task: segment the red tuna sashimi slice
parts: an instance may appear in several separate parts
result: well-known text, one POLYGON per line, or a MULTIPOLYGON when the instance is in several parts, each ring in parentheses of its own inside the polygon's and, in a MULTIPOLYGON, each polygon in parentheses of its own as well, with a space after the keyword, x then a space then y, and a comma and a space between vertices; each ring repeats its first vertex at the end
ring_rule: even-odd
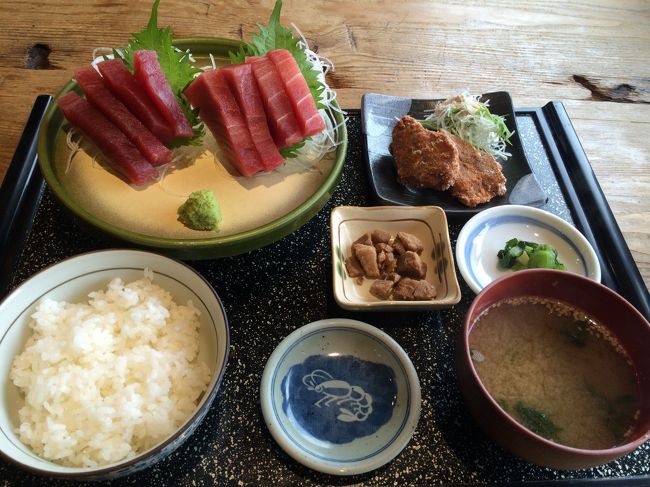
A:
POLYGON ((150 98, 161 113, 171 128, 175 137, 185 138, 189 138, 193 135, 192 128, 183 112, 161 67, 156 52, 148 50, 140 50, 135 52, 134 57, 134 73, 137 80, 146 90, 150 98))
POLYGON ((271 60, 266 58, 260 58, 249 61, 259 89, 265 109, 270 130, 274 140, 279 148, 287 147, 297 143, 303 139, 301 130, 296 119, 294 111, 279 74, 271 60))
POLYGON ((262 102, 250 64, 239 64, 219 68, 233 93, 246 122, 254 144, 258 151, 265 169, 270 171, 282 164, 284 160, 270 134, 262 102))
POLYGON ((242 176, 250 176, 264 169, 260 156, 253 142, 248 127, 233 95, 228 86, 221 70, 217 70, 203 73, 186 88, 185 95, 192 105, 199 110, 201 118, 211 131, 225 154, 242 176))
POLYGON ((293 106, 297 121, 302 130, 303 137, 308 137, 321 132, 326 128, 325 124, 317 108, 315 101, 295 59, 289 51, 282 49, 270 51, 267 55, 274 64, 284 84, 285 89, 293 106))
POLYGON ((100 112, 87 101, 74 92, 70 92, 58 100, 58 105, 67 120, 76 128, 89 137, 108 159, 113 163, 113 167, 124 175, 132 182, 139 185, 154 179, 157 173, 155 169, 143 156, 135 145, 131 143, 121 131, 100 112))
POLYGON ((86 96, 86 99, 124 133, 127 137, 153 165, 159 165, 170 162, 172 157, 172 151, 167 148, 128 110, 124 104, 114 97, 103 81, 101 77, 93 67, 88 66, 75 71, 74 77, 86 96))
POLYGON ((170 128, 162 115, 149 99, 149 98, 143 87, 138 84, 135 78, 128 70, 122 61, 117 59, 103 61, 97 65, 103 79, 115 97, 119 99, 162 143, 166 144, 171 141, 174 137, 170 128))

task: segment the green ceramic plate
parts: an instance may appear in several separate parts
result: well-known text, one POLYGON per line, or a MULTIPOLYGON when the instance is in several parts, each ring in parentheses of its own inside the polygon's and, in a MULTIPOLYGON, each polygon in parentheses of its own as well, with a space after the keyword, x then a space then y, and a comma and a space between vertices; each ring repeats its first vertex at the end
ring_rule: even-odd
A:
MULTIPOLYGON (((289 234, 311 219, 327 202, 340 179, 347 149, 347 136, 343 116, 337 113, 333 122, 341 126, 338 147, 320 160, 300 164, 292 161, 272 173, 246 178, 240 177, 227 164, 220 161, 218 147, 207 129, 204 146, 189 154, 185 165, 168 172, 160 181, 143 188, 134 188, 104 166, 83 150, 70 157, 71 152, 66 143, 65 121, 55 103, 51 103, 40 128, 38 147, 40 168, 52 192, 63 205, 88 224, 119 239, 185 259, 207 259, 239 254, 267 245, 289 234), (199 189, 213 189, 222 208, 223 222, 219 232, 199 232, 188 229, 177 221, 176 211, 191 192, 199 189)), ((218 64, 228 64, 228 52, 238 48, 239 41, 214 38, 177 39, 176 44, 180 49, 190 49, 199 66, 210 65, 210 54, 218 64)), ((69 81, 57 97, 77 88, 75 81, 69 81)))

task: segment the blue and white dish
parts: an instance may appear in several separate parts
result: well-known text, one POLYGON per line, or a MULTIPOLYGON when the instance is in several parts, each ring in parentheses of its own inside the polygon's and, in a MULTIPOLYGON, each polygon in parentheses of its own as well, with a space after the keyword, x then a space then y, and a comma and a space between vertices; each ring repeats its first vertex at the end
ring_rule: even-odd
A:
POLYGON ((498 267, 497 252, 505 247, 507 241, 513 238, 552 245, 558 252, 558 260, 565 264, 567 271, 586 276, 599 282, 601 278, 601 269, 597 255, 588 240, 573 226, 559 217, 541 209, 518 205, 510 205, 486 210, 471 218, 464 226, 459 234, 456 244, 456 259, 461 275, 468 285, 475 293, 479 293, 482 289, 496 279, 514 271, 498 267))
POLYGON ((377 328, 362 322, 346 319, 326 319, 303 326, 292 333, 281 342, 270 357, 263 373, 260 393, 263 416, 275 440, 295 460, 314 470, 330 474, 343 475, 359 474, 373 470, 392 460, 408 443, 417 425, 421 406, 420 384, 415 370, 405 351, 389 336, 377 328))

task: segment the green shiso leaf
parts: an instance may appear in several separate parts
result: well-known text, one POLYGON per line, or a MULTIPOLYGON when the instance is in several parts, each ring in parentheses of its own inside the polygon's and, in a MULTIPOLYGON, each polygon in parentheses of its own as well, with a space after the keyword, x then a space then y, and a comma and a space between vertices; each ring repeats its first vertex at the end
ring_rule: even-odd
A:
POLYGON ((230 59, 233 64, 244 63, 247 56, 262 56, 275 49, 286 49, 293 55, 305 79, 318 108, 324 108, 320 101, 320 93, 325 88, 323 84, 318 78, 319 72, 313 68, 304 51, 299 44, 300 40, 294 36, 291 30, 280 24, 280 14, 282 6, 282 0, 277 0, 267 26, 258 23, 259 32, 251 34, 251 41, 241 46, 237 53, 229 52, 230 59))
POLYGON ((173 44, 173 38, 170 27, 158 28, 158 21, 157 17, 159 0, 155 0, 153 4, 150 18, 147 27, 141 32, 133 33, 126 48, 113 49, 114 57, 122 59, 129 70, 133 73, 133 57, 136 50, 152 50, 156 51, 160 65, 184 113, 193 129, 194 134, 192 138, 173 140, 171 146, 186 145, 200 145, 205 131, 203 124, 198 117, 198 110, 193 110, 182 92, 200 71, 191 63, 189 53, 177 50, 173 44))
MULTIPOLYGON (((300 45, 300 39, 294 37, 292 31, 280 24, 280 14, 282 6, 282 0, 277 0, 267 25, 257 24, 259 32, 250 33, 251 41, 242 45, 238 51, 229 53, 231 63, 236 64, 244 63, 247 56, 263 56, 270 51, 277 49, 286 49, 292 54, 309 88, 318 109, 325 108, 320 100, 321 93, 325 88, 324 84, 318 79, 319 71, 315 70, 300 45)), ((293 146, 279 150, 283 157, 288 158, 296 157, 298 149, 304 145, 304 140, 293 146)))

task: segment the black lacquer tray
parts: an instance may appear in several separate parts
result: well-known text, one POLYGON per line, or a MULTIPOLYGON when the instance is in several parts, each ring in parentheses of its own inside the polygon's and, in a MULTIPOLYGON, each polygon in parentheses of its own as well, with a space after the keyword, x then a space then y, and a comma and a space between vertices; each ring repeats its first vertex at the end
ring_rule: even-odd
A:
MULTIPOLYGON (((453 309, 413 313, 366 313, 347 311, 337 306, 332 295, 329 213, 337 205, 373 206, 364 164, 364 148, 359 111, 348 112, 349 149, 342 180, 329 203, 311 221, 292 234, 267 247, 243 255, 212 261, 189 262, 214 286, 223 301, 231 327, 230 358, 221 389, 206 418, 191 437, 175 453, 141 473, 114 481, 110 485, 475 485, 479 484, 544 485, 650 485, 650 443, 621 459, 594 469, 560 471, 533 466, 503 451, 482 433, 465 408, 456 384, 453 357, 463 317, 474 295, 461 279, 463 298, 453 309), (412 441, 392 462, 374 472, 352 477, 336 477, 316 473, 291 460, 276 444, 264 424, 259 405, 259 386, 265 362, 279 342, 292 331, 306 323, 330 317, 347 317, 373 324, 391 335, 408 352, 419 375, 422 389, 422 414, 412 441)), ((650 297, 561 103, 553 102, 542 108, 516 109, 519 135, 536 178, 550 198, 544 208, 575 224, 592 243, 601 261, 604 284, 619 292, 650 319, 650 297)), ((40 118, 51 99, 39 96, 0 191, 0 296, 38 271, 69 256, 95 249, 126 245, 87 230, 54 200, 38 171, 35 138, 40 118)), ((0 459, 0 478, 8 485, 68 485, 64 482, 36 477, 0 459)), ((450 217, 452 246, 465 220, 450 217)))

